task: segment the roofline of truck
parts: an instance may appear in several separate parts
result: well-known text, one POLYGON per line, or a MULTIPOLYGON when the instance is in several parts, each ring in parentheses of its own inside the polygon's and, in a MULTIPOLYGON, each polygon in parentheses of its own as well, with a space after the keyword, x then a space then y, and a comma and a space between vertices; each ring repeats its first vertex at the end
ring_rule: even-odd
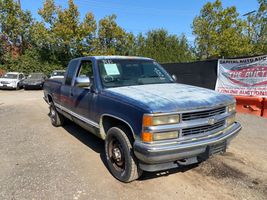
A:
POLYGON ((103 59, 134 59, 145 60, 149 60, 153 61, 153 59, 145 57, 131 56, 123 56, 117 55, 114 55, 110 56, 93 56, 79 57, 72 60, 88 59, 100 60, 103 59))

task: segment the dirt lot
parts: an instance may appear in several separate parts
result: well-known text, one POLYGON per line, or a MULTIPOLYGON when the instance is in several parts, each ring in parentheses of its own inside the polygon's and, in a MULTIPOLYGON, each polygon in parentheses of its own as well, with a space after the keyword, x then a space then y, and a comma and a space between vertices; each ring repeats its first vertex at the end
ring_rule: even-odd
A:
POLYGON ((104 142, 75 125, 70 124, 63 128, 53 128, 48 117, 48 107, 42 98, 42 91, 20 91, 0 91, 0 199, 131 199, 251 199, 267 199, 267 119, 245 115, 238 115, 238 120, 243 124, 243 129, 239 136, 233 141, 226 154, 217 156, 199 165, 157 173, 145 173, 140 180, 127 184, 120 183, 112 177, 107 169, 103 157, 104 142))

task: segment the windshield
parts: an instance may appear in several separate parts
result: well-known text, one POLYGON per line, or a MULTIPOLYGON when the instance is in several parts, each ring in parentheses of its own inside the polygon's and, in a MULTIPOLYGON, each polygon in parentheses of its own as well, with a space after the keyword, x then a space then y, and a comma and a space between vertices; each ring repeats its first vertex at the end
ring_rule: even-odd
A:
POLYGON ((98 65, 101 79, 102 83, 105 88, 117 87, 137 85, 153 84, 164 83, 169 83, 173 82, 173 81, 166 71, 157 63, 154 61, 150 60, 134 59, 130 60, 122 59, 104 59, 98 61, 98 65))
POLYGON ((28 79, 41 79, 43 76, 43 74, 39 73, 33 73, 35 74, 30 74, 28 77, 28 79))
POLYGON ((17 79, 18 75, 16 74, 5 74, 3 78, 12 79, 17 79))
POLYGON ((64 73, 66 72, 62 71, 56 71, 54 72, 53 72, 51 76, 64 76, 64 73))

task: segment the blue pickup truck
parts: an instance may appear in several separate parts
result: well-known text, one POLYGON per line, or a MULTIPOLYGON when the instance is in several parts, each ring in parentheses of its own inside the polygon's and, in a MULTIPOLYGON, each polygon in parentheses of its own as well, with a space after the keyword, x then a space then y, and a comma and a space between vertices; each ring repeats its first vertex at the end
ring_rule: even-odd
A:
POLYGON ((55 126, 62 126, 67 119, 72 121, 99 137, 105 140, 105 150, 106 160, 110 171, 114 177, 123 182, 130 182, 140 177, 143 171, 157 171, 169 169, 204 161, 214 154, 225 152, 230 141, 241 129, 241 125, 235 121, 235 99, 231 96, 222 94, 207 89, 176 83, 175 78, 171 76, 153 59, 140 57, 114 56, 93 56, 79 58, 71 60, 63 79, 48 79, 44 85, 44 99, 49 104, 51 123, 55 126))

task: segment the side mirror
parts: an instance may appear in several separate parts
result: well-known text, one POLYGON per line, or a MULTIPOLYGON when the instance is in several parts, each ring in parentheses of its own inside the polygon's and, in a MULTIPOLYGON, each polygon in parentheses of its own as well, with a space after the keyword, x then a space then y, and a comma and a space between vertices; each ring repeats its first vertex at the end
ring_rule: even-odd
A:
POLYGON ((90 81, 89 77, 77 77, 75 81, 75 86, 80 87, 89 87, 90 85, 90 81))
POLYGON ((174 81, 177 82, 177 78, 175 74, 174 74, 171 76, 174 81))

